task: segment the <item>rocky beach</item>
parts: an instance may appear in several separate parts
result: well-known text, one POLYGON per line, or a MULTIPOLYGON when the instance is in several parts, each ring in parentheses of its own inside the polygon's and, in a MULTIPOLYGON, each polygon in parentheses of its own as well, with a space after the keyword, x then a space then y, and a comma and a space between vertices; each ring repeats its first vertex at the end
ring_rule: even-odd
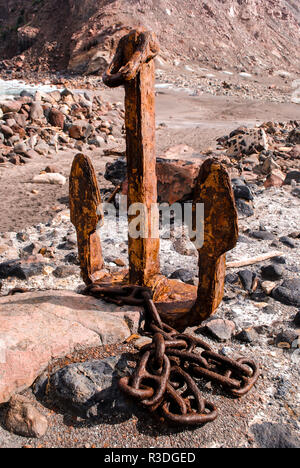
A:
MULTIPOLYGON (((173 26, 169 49, 155 59, 156 139, 158 203, 183 204, 191 201, 200 167, 207 158, 216 158, 228 170, 238 214, 239 237, 236 247, 228 252, 224 297, 214 315, 197 326, 188 328, 185 332, 204 339, 221 356, 235 359, 242 356, 257 362, 262 374, 248 395, 240 399, 229 398, 223 389, 201 379, 198 385, 204 397, 218 406, 220 415, 214 422, 193 428, 167 426, 158 418, 123 396, 117 386, 117 379, 133 371, 140 348, 151 341, 144 331, 144 312, 141 307, 114 305, 83 294, 85 285, 81 277, 76 232, 70 218, 69 185, 72 162, 78 152, 88 156, 94 167, 103 202, 108 201, 117 209, 127 192, 124 88, 108 89, 102 80, 103 67, 111 56, 111 52, 94 57, 93 39, 103 40, 96 28, 96 16, 90 16, 90 33, 83 27, 73 34, 69 70, 65 67, 63 50, 49 42, 42 61, 36 58, 42 47, 34 27, 19 26, 17 42, 31 44, 28 49, 0 60, 0 448, 252 448, 300 448, 300 267, 299 263, 300 245, 300 74, 293 48, 284 60, 273 48, 273 62, 262 47, 253 60, 247 38, 247 54, 238 59, 231 50, 223 61, 210 41, 202 49, 201 61, 196 53, 200 44, 191 45, 188 54, 185 43, 174 45, 180 35, 177 25, 173 26), (62 64, 61 71, 52 66, 55 60, 62 64), (85 48, 87 36, 90 42, 90 49, 85 48)), ((198 252, 181 225, 175 223, 173 232, 160 228, 160 266, 162 275, 198 287, 198 252)), ((105 211, 104 224, 99 229, 106 273, 117 274, 128 267, 128 219, 123 215, 117 218, 105 211)), ((175 23, 180 16, 177 3, 164 2, 155 18, 161 22, 163 14, 175 23)), ((297 31, 299 9, 291 1, 288 15, 281 6, 281 21, 288 21, 289 30, 297 31)), ((244 26, 248 14, 272 27, 261 11, 251 9, 252 2, 247 2, 240 21, 244 26)), ((216 14, 215 1, 205 7, 207 25, 216 14)), ((147 2, 140 2, 138 14, 150 18, 147 2)), ((238 21, 237 2, 232 2, 230 21, 238 21)), ((43 5, 38 12, 41 23, 49 17, 43 5)), ((125 30, 121 26, 111 33, 115 40, 125 30)), ((116 13, 113 4, 110 14, 103 22, 111 20, 116 13)), ((269 15, 279 21, 275 7, 269 15)), ((25 7, 24 17, 31 14, 31 6, 25 7)), ((167 32, 159 26, 160 40, 167 32)), ((53 32, 50 27, 45 33, 50 38, 53 32)))

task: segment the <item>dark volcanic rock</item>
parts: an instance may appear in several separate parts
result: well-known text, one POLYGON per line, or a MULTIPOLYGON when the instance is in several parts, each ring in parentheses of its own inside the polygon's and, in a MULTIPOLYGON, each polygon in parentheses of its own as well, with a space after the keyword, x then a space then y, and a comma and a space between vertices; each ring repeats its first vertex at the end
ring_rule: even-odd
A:
POLYGON ((298 339, 299 335, 293 330, 283 330, 276 336, 275 340, 275 344, 277 347, 284 348, 292 348, 294 346, 298 339))
POLYGON ((300 171, 291 171, 287 173, 286 178, 284 182, 284 185, 291 185, 292 180, 297 181, 295 182, 300 183, 300 171))
POLYGON ((249 187, 245 185, 237 185, 235 186, 234 187, 234 192, 235 198, 236 200, 241 199, 251 201, 253 200, 253 196, 249 187))
POLYGON ((249 292, 252 290, 253 280, 254 282, 255 274, 250 270, 243 270, 238 272, 239 277, 245 290, 249 292))
POLYGON ((268 265, 261 268, 261 274, 264 279, 271 281, 275 281, 281 279, 283 275, 284 271, 283 267, 279 265, 274 265, 270 264, 272 265, 268 265))
POLYGON ((298 311, 293 320, 294 320, 295 325, 299 327, 300 325, 300 311, 298 311))
POLYGON ((86 362, 77 364, 72 364, 61 369, 51 376, 50 383, 54 396, 59 403, 65 408, 74 414, 84 418, 96 416, 100 416, 104 413, 109 414, 114 410, 120 412, 130 411, 127 401, 119 389, 118 384, 119 378, 128 375, 129 371, 127 364, 127 360, 123 357, 109 357, 102 360, 86 362))
POLYGON ((300 306, 300 292, 291 290, 282 286, 278 286, 277 288, 274 288, 271 294, 274 299, 286 305, 293 306, 300 306))
POLYGON ((193 272, 189 270, 183 269, 179 269, 170 275, 171 280, 172 279, 178 279, 185 283, 191 284, 195 284, 193 282, 194 275, 195 276, 193 272))
POLYGON ((238 199, 237 201, 236 199, 236 204, 239 214, 244 216, 249 217, 254 215, 254 211, 250 204, 246 201, 242 199, 238 199))
POLYGON ((236 339, 241 342, 248 343, 252 343, 257 341, 258 339, 258 334, 253 328, 249 328, 243 330, 235 336, 235 340, 236 339))
POLYGON ((30 277, 40 275, 43 273, 44 263, 38 259, 34 258, 25 259, 19 260, 15 260, 4 262, 0 264, 0 279, 6 279, 12 277, 18 278, 22 280, 26 280, 30 277))

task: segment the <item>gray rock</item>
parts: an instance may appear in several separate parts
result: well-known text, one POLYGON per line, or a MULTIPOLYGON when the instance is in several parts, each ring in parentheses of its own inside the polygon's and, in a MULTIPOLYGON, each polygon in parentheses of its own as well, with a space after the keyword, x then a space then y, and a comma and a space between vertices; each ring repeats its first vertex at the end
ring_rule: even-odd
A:
POLYGON ((297 181, 295 182, 300 183, 300 171, 291 171, 287 173, 286 178, 284 182, 284 185, 291 185, 292 181, 297 181))
POLYGON ((219 341, 223 342, 231 339, 236 329, 235 323, 232 321, 223 319, 213 318, 203 323, 204 327, 204 331, 219 341))
POLYGON ((274 240, 276 239, 275 235, 267 231, 253 231, 249 233, 250 237, 252 237, 256 239, 263 240, 274 240))
POLYGON ((78 267, 71 265, 63 265, 58 267, 53 271, 53 275, 57 278, 66 278, 70 276, 79 274, 79 270, 78 267))
POLYGON ((254 215, 254 211, 250 204, 246 201, 242 199, 238 199, 237 201, 236 199, 236 206, 240 215, 247 217, 250 217, 254 215))
POLYGON ((274 265, 270 264, 272 265, 268 265, 261 268, 261 274, 264 279, 271 281, 275 281, 281 279, 283 275, 284 271, 283 267, 279 265, 274 265))
POLYGON ((252 328, 248 328, 243 330, 235 336, 235 339, 244 343, 253 343, 257 341, 258 339, 258 335, 256 331, 252 328))
POLYGON ((43 273, 44 265, 43 263, 39 261, 32 258, 27 259, 7 261, 0 264, 0 279, 6 279, 12 277, 18 278, 22 280, 26 280, 30 277, 39 275, 43 273))
POLYGON ((260 448, 300 448, 300 440, 295 438, 292 433, 288 425, 281 424, 277 424, 265 422, 261 424, 255 424, 251 426, 251 430, 255 438, 257 443, 260 448))
POLYGON ((255 274, 250 270, 242 270, 238 272, 239 277, 245 290, 250 292, 252 289, 253 282, 255 277, 255 274))
POLYGON ((280 348, 284 348, 288 349, 292 348, 294 344, 298 339, 299 335, 293 330, 289 329, 285 330, 283 330, 276 336, 275 341, 275 345, 280 348))
POLYGON ((279 287, 273 289, 272 293, 272 297, 276 300, 286 305, 293 306, 300 306, 300 295, 299 291, 293 291, 287 288, 281 286, 277 286, 279 287))
POLYGON ((295 325, 299 327, 300 327, 300 311, 298 311, 293 320, 294 320, 295 325))
POLYGON ((12 433, 25 437, 41 438, 46 434, 48 427, 48 423, 46 417, 37 410, 28 399, 20 395, 16 395, 11 398, 5 420, 5 426, 12 433))
POLYGON ((293 240, 286 236, 284 236, 279 239, 281 243, 282 243, 287 246, 291 248, 296 248, 295 242, 293 240))
POLYGON ((190 284, 194 284, 193 281, 194 276, 195 276, 193 272, 189 270, 183 269, 179 269, 170 275, 171 280, 172 279, 178 279, 185 283, 190 284))
POLYGON ((118 387, 118 381, 120 377, 127 376, 129 372, 126 358, 122 357, 109 357, 102 360, 86 362, 81 364, 72 364, 61 369, 51 376, 50 383, 54 396, 58 400, 62 406, 78 416, 85 418, 94 417, 114 410, 123 412, 129 409, 127 401, 121 392, 118 387))

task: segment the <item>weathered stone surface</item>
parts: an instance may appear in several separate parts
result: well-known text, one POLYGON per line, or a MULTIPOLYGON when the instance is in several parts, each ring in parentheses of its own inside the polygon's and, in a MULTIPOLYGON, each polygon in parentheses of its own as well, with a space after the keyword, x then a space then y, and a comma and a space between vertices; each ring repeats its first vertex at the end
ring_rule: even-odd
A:
POLYGON ((18 278, 23 280, 27 280, 30 277, 39 275, 43 273, 43 269, 45 265, 43 262, 42 258, 34 257, 30 257, 23 260, 13 260, 4 262, 0 264, 0 278, 4 279, 12 277, 18 278))
POLYGON ((205 323, 205 332, 209 334, 214 338, 221 342, 230 340, 236 329, 235 323, 233 321, 215 318, 214 318, 207 320, 205 323))
POLYGON ((11 398, 5 420, 5 427, 11 432, 18 435, 26 437, 41 438, 46 434, 48 427, 47 418, 38 411, 26 397, 20 395, 16 395, 11 398))
POLYGON ((140 319, 140 309, 133 307, 117 307, 111 304, 107 304, 95 298, 79 295, 71 291, 48 291, 44 292, 29 293, 0 298, 0 403, 7 401, 15 393, 21 391, 31 385, 41 372, 45 369, 52 358, 62 357, 78 348, 86 348, 124 341, 129 336, 138 330, 140 319))
POLYGON ((10 101, 6 100, 0 102, 0 108, 2 109, 3 113, 15 112, 17 113, 20 111, 22 103, 19 101, 10 101))
POLYGON ((278 265, 274 265, 270 264, 272 265, 263 266, 261 269, 261 274, 263 278, 267 280, 274 281, 281 279, 284 273, 284 270, 282 266, 278 265))
POLYGON ((272 297, 276 300, 286 305, 293 306, 300 306, 300 295, 299 291, 294 291, 282 286, 280 286, 272 290, 272 297))
POLYGON ((118 380, 122 377, 127 376, 130 370, 127 365, 127 359, 124 357, 110 357, 101 360, 69 365, 53 374, 50 380, 50 384, 56 400, 65 408, 74 414, 84 418, 95 416, 100 416, 104 412, 109 412, 110 414, 113 409, 117 411, 126 409, 128 405, 123 395, 118 387, 118 380))
POLYGON ((255 424, 251 426, 251 430, 255 437, 257 443, 260 448, 300 448, 300 440, 295 438, 292 433, 288 425, 276 424, 266 422, 261 424, 255 424))
POLYGON ((50 124, 56 127, 58 127, 62 129, 64 128, 65 118, 65 117, 58 109, 52 108, 49 114, 49 120, 50 124))

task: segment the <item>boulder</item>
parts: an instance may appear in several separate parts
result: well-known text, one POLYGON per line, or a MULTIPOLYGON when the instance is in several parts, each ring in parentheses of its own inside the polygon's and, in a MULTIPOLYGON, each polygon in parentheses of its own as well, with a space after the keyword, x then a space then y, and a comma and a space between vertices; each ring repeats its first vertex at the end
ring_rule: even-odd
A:
POLYGON ((62 358, 78 349, 83 349, 123 342, 133 333, 137 333, 140 324, 142 309, 137 307, 129 306, 118 307, 94 298, 77 294, 72 291, 50 291, 27 293, 11 296, 0 297, 0 404, 8 401, 12 395, 31 386, 40 374, 45 370, 52 359, 62 358))
POLYGON ((69 365, 61 369, 51 376, 50 385, 56 401, 65 409, 80 417, 85 418, 101 416, 105 413, 111 414, 112 410, 117 411, 129 409, 127 400, 118 387, 118 382, 119 378, 129 375, 129 369, 127 365, 127 358, 114 356, 101 360, 69 365))

